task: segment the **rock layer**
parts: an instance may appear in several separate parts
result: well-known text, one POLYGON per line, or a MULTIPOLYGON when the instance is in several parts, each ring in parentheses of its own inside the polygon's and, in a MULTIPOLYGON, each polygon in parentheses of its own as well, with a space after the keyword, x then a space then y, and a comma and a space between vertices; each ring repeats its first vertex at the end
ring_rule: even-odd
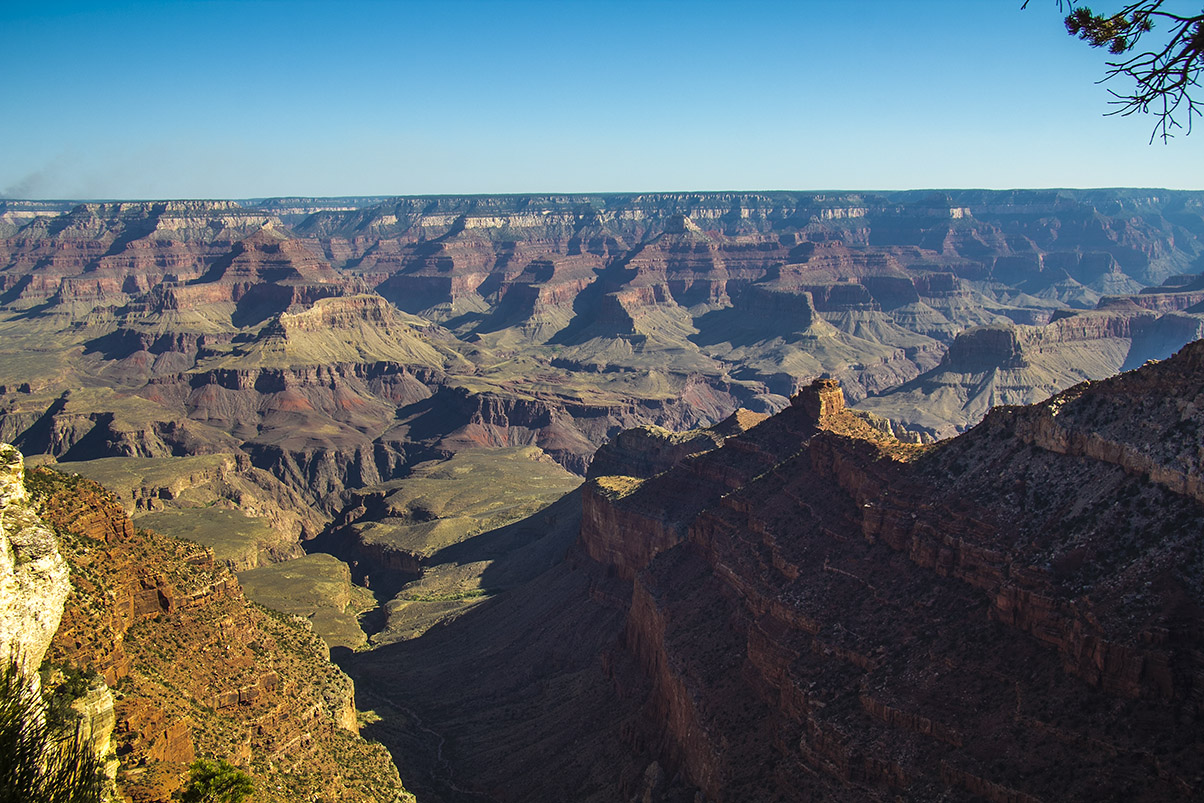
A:
POLYGON ((25 486, 23 455, 9 444, 0 444, 0 652, 6 659, 15 658, 24 677, 34 678, 62 616, 64 604, 70 589, 67 564, 60 553, 54 533, 43 522, 31 506, 25 486))
POLYGON ((167 801, 186 777, 188 764, 197 756, 221 758, 245 768, 255 780, 258 799, 283 801, 320 796, 349 800, 395 801, 405 796, 395 770, 383 749, 359 739, 351 681, 329 662, 326 646, 303 624, 248 604, 235 578, 202 547, 134 528, 114 497, 92 482, 39 468, 30 481, 44 518, 59 530, 75 584, 48 655, 56 664, 94 669, 122 692, 115 708, 115 745, 122 764, 117 789, 135 801, 167 801))
POLYGON ((227 201, 62 205, 7 202, 0 249, 0 435, 28 451, 72 460, 240 452, 283 479, 325 518, 339 508, 344 489, 402 477, 415 462, 481 446, 537 445, 575 473, 584 473, 594 449, 624 428, 652 424, 677 430, 714 424, 741 406, 772 413, 816 375, 840 379, 850 400, 913 432, 945 436, 980 419, 993 404, 1031 402, 1079 381, 1166 356, 1203 331, 1191 273, 1204 251, 1198 193, 1115 190, 1106 191, 910 193, 739 193, 274 200, 244 207, 227 201), (1016 343, 1015 354, 988 347, 983 331, 1016 343), (917 405, 918 392, 937 394, 935 407, 917 405))

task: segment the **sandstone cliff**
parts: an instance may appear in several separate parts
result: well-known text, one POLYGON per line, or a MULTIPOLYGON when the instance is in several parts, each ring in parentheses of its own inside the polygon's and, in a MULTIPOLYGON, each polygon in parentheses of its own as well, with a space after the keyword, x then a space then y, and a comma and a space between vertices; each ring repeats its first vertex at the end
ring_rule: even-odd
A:
POLYGON ((15 657, 24 675, 34 678, 62 616, 64 603, 70 590, 67 563, 60 554, 54 534, 41 520, 31 506, 25 486, 23 456, 9 444, 0 444, 0 586, 0 655, 15 657))
MULTIPOLYGON (((9 444, 0 444, 0 543, 0 649, 7 660, 14 660, 24 678, 43 694, 43 699, 57 701, 46 706, 48 711, 60 702, 69 704, 77 721, 78 735, 100 761, 100 769, 112 780, 118 767, 113 752, 111 738, 115 723, 113 693, 99 677, 87 679, 75 689, 65 689, 61 670, 55 666, 43 667, 43 660, 63 617, 65 604, 72 587, 69 579, 68 564, 60 552, 55 534, 37 513, 26 486, 23 455, 9 444)), ((60 723, 70 735, 72 722, 60 723)))
POLYGON ((1050 402, 1050 413, 1071 412, 1061 437, 1039 425, 1045 406, 998 413, 965 437, 925 452, 839 433, 841 423, 823 421, 803 452, 786 458, 691 521, 686 540, 637 575, 625 639, 652 681, 668 758, 712 800, 781 793, 789 776, 804 785, 797 796, 842 799, 963 794, 1001 800, 1130 798, 1189 799, 1198 767, 1187 736, 1168 724, 1195 708, 1195 691, 1204 679, 1193 658, 1199 635, 1183 605, 1200 596, 1192 565, 1198 545, 1198 500, 1190 491, 1195 447, 1166 437, 1196 420, 1182 405, 1199 394, 1199 344, 1169 362, 1050 402), (1135 412, 1143 429, 1127 440, 1147 447, 1105 446, 1109 423, 1123 431, 1135 412), (1131 770, 1152 754, 1163 757, 1156 770, 1137 778, 1131 770), (718 614, 729 622, 726 634, 699 638, 718 614), (1168 723, 1162 730, 1132 729, 1132 717, 1168 723), (774 751, 738 738, 752 731, 778 745, 774 751), (1064 775, 1067 764, 1092 767, 1090 778, 1064 775), (741 674, 743 692, 721 682, 724 671, 741 674), (1103 705, 1118 706, 1109 718, 1084 714, 1103 705), (1074 449, 1069 431, 1098 447, 1074 449), (714 611, 698 604, 700 596, 724 601, 714 611), (1167 396, 1166 413, 1148 409, 1167 396))

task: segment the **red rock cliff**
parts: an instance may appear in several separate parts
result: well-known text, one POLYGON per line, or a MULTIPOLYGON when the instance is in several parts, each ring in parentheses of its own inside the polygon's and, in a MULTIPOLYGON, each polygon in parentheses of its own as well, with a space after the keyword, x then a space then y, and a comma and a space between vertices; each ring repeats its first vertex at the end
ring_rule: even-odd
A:
POLYGON ((247 603, 234 576, 201 547, 134 528, 113 496, 91 482, 40 469, 31 474, 31 490, 41 504, 43 515, 60 533, 74 588, 47 658, 53 662, 94 669, 119 690, 114 738, 121 767, 118 790, 136 801, 167 801, 186 775, 188 763, 198 756, 222 758, 244 767, 256 780, 257 800, 278 801, 324 796, 343 800, 394 801, 403 793, 395 770, 385 751, 358 738, 350 680, 330 663, 323 643, 304 627, 247 603))

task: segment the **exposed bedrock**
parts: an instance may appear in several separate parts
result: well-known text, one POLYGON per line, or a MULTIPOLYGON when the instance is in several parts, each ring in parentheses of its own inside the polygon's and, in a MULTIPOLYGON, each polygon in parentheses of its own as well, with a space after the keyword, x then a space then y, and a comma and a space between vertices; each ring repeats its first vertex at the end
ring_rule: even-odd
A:
POLYGON ((951 371, 970 373, 979 373, 996 368, 1017 368, 1022 362, 1020 339, 1015 329, 1010 327, 982 327, 963 332, 954 340, 944 358, 941 365, 951 371))
POLYGON ((52 530, 45 524, 32 505, 25 483, 23 455, 8 443, 0 443, 0 646, 6 662, 16 662, 23 678, 34 678, 62 617, 65 600, 70 592, 69 571, 52 530))
MULTIPOLYGON (((1046 326, 999 326, 971 328, 957 335, 941 363, 942 370, 971 374, 997 369, 1025 368, 1031 361, 1040 361, 1042 352, 1055 353, 1061 347, 1104 342, 1108 340, 1132 342, 1129 350, 1137 354, 1149 353, 1149 357, 1165 357, 1183 343, 1196 339, 1204 321, 1191 316, 1163 315, 1127 307, 1119 309, 1085 312, 1058 312, 1046 326), (1170 343, 1177 345, 1164 351, 1170 343)), ((1143 360, 1126 359, 1125 367, 1137 367, 1143 360)))
POLYGON ((199 353, 214 345, 231 343, 234 334, 205 334, 193 332, 147 332, 132 328, 118 327, 112 332, 88 342, 87 349, 102 352, 107 359, 114 360, 127 359, 142 351, 157 357, 166 354, 179 354, 189 359, 187 367, 191 367, 199 353))
POLYGON ((920 298, 914 282, 910 277, 900 276, 867 276, 861 280, 876 303, 886 312, 902 306, 919 302, 920 298))
POLYGON ((1204 301, 1204 290, 1197 290, 1181 292, 1165 291, 1161 288, 1146 288, 1152 292, 1143 292, 1139 294, 1119 297, 1110 296, 1102 298, 1098 305, 1101 310, 1116 307, 1125 308, 1131 305, 1157 312, 1166 312, 1190 310, 1195 312, 1204 301))
POLYGON ((586 553, 601 563, 612 566, 622 578, 631 579, 658 554, 684 541, 691 518, 775 463, 786 450, 798 449, 799 438, 816 425, 810 411, 831 410, 834 402, 829 389, 838 386, 830 380, 819 380, 796 397, 801 415, 779 415, 762 424, 759 418, 745 418, 743 426, 725 430, 721 426, 686 437, 652 432, 624 433, 602 450, 602 463, 582 489, 583 517, 580 542, 586 553), (625 468, 619 458, 630 454, 633 466, 625 468), (602 470, 633 473, 603 475, 602 470), (746 436, 728 440, 748 429, 746 436), (727 445, 723 452, 715 451, 719 445, 727 445))
POLYGON ((708 428, 675 433, 656 426, 639 427, 623 430, 610 439, 595 452, 589 468, 589 477, 619 475, 647 479, 668 470, 689 457, 709 451, 722 444, 726 439, 746 430, 766 418, 766 414, 740 409, 720 423, 708 428))
POLYGON ((463 388, 447 389, 431 400, 430 418, 445 416, 463 423, 458 427, 445 427, 449 433, 438 441, 440 448, 456 451, 467 446, 507 446, 536 445, 563 466, 578 474, 584 474, 597 446, 611 436, 625 429, 646 424, 673 430, 684 430, 718 421, 730 414, 739 404, 732 387, 724 383, 715 384, 702 377, 688 379, 678 397, 665 399, 636 399, 597 403, 553 396, 526 398, 490 393, 473 393, 463 388))
POLYGON ((228 252, 238 240, 255 232, 270 222, 269 215, 225 201, 177 201, 173 202, 81 204, 57 218, 36 217, 8 239, 0 242, 0 260, 8 264, 3 286, 18 303, 86 301, 98 304, 124 303, 131 296, 143 293, 163 280, 182 281, 198 277, 208 263, 228 252), (23 275, 28 281, 13 281, 23 275))
POLYGON ((134 516, 160 513, 159 522, 186 515, 182 511, 202 511, 201 517, 211 516, 222 521, 236 521, 243 517, 257 520, 261 526, 255 528, 250 541, 231 564, 234 569, 252 568, 262 561, 283 560, 301 554, 300 541, 314 537, 325 524, 325 519, 310 502, 271 473, 253 466, 249 455, 237 452, 161 458, 114 457, 57 464, 61 471, 80 474, 102 484, 118 497, 127 514, 134 516))
POLYGON ((453 310, 459 300, 479 300, 475 293, 476 287, 485 280, 487 274, 483 273, 453 277, 448 276, 412 275, 397 273, 375 287, 376 291, 400 309, 414 314, 448 303, 453 310))
POLYGON ((781 332, 806 332, 817 318, 817 311, 812 294, 808 292, 792 292, 776 290, 754 286, 750 286, 740 290, 735 296, 734 309, 750 317, 751 328, 758 328, 755 322, 759 321, 761 326, 769 326, 781 332))
POLYGON ((56 401, 40 416, 14 416, 5 418, 3 430, 13 432, 13 441, 29 454, 47 454, 63 460, 81 460, 118 456, 161 457, 187 453, 209 453, 237 448, 237 442, 227 435, 193 426, 188 421, 131 419, 108 412, 100 412, 74 408, 65 396, 56 401))
POLYGON ((299 449, 288 449, 276 444, 249 444, 245 447, 256 467, 266 470, 289 487, 306 489, 306 496, 317 500, 321 510, 328 514, 336 510, 341 501, 341 494, 345 489, 381 482, 383 467, 387 479, 405 460, 404 452, 392 450, 382 444, 363 443, 354 446, 314 447, 299 449))
MULTIPOLYGON (((1190 279, 1202 256, 1197 193, 1112 190, 1102 191, 891 193, 667 193, 612 195, 321 199, 275 199, 244 205, 226 202, 54 205, 6 200, 0 230, 0 303, 8 312, 4 336, 12 351, 0 350, 7 385, 57 393, 86 381, 129 388, 198 370, 388 361, 436 367, 463 386, 492 388, 550 365, 549 382, 564 384, 567 372, 595 374, 565 396, 587 399, 598 386, 638 407, 690 374, 711 378, 688 388, 704 408, 697 421, 718 421, 740 402, 774 410, 782 404, 750 384, 783 397, 818 374, 839 377, 851 398, 883 395, 932 368, 960 330, 1006 323, 1043 324, 1065 308, 1134 306, 1183 315, 1117 360, 1117 337, 1083 341, 1066 371, 1017 373, 998 384, 1000 395, 983 404, 1029 400, 1057 388, 1064 372, 1092 378, 1172 351, 1193 331, 1187 319, 1199 317, 1199 286, 1190 279), (38 351, 61 339, 64 351, 33 362, 21 350, 26 341, 38 351), (361 292, 375 286, 389 300, 372 302, 361 292), (392 308, 427 315, 425 323, 392 308)), ((374 440, 385 430, 334 415, 334 423, 287 410, 314 432, 330 427, 337 441, 347 425, 374 440)), ((932 432, 963 428, 986 408, 946 404, 952 422, 907 421, 932 432)), ((138 436, 114 436, 122 452, 178 447, 143 425, 138 436)), ((877 403, 887 418, 918 417, 909 398, 877 403)), ((241 414, 234 440, 279 445, 276 432, 251 434, 241 414)), ((581 445, 546 446, 579 470, 581 445)), ((277 422, 287 418, 280 407, 316 402, 282 397, 270 401, 277 422)), ((465 442, 496 440, 495 433, 473 431, 465 442)), ((114 434, 132 428, 117 414, 114 434)), ((585 438, 596 446, 610 433, 585 438)), ((114 412, 102 403, 88 413, 114 412)))
MULTIPOLYGON (((529 395, 503 387, 494 392, 451 386, 438 369, 381 361, 288 367, 224 368, 154 377, 136 395, 155 405, 139 409, 138 415, 97 412, 67 394, 39 416, 16 414, 3 416, 3 426, 28 452, 50 454, 65 462, 114 457, 154 458, 197 454, 244 453, 256 468, 269 472, 329 516, 340 507, 343 491, 401 476, 413 462, 473 448, 537 445, 568 470, 583 475, 598 444, 627 427, 649 424, 679 430, 712 423, 732 413, 748 389, 702 377, 687 378, 676 397, 589 400, 550 394, 529 395)), ((191 342, 172 337, 161 345, 171 348, 191 342)), ((125 335, 140 346, 143 338, 125 335)))

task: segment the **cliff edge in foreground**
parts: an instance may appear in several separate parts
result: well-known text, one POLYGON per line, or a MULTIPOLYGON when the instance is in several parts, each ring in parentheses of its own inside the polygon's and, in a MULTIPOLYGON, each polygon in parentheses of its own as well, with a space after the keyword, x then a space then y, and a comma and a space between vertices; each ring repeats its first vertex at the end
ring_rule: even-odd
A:
MULTIPOLYGON (((251 604, 244 597, 235 576, 204 547, 133 527, 114 496, 89 480, 37 468, 26 475, 29 501, 56 535, 71 573, 71 591, 46 655, 49 664, 67 672, 96 672, 115 693, 113 744, 120 766, 116 790, 133 801, 169 801, 186 776, 189 764, 197 757, 224 759, 243 768, 255 781, 254 801, 338 800, 385 803, 408 799, 386 750, 359 737, 351 681, 330 662, 325 644, 302 623, 251 604)), ((97 716, 84 700, 84 717, 97 716)))
POLYGON ((64 603, 70 590, 67 564, 60 553, 53 533, 42 521, 30 505, 24 481, 24 461, 20 451, 7 444, 0 444, 0 657, 18 657, 23 674, 28 677, 34 676, 62 617, 64 603))

